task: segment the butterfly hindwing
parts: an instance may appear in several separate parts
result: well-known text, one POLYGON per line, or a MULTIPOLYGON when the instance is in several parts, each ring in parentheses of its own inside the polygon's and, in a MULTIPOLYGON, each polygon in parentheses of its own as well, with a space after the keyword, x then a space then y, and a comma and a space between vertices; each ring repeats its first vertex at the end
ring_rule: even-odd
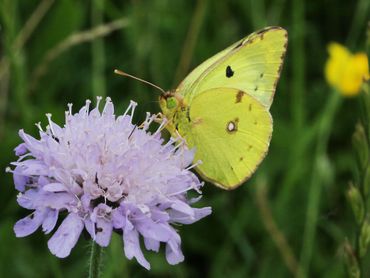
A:
POLYGON ((185 138, 190 148, 195 147, 195 161, 202 159, 203 163, 197 167, 197 171, 206 179, 212 182, 223 189, 233 189, 242 183, 251 176, 266 154, 270 141, 272 130, 272 120, 270 114, 264 105, 263 105, 253 97, 240 90, 231 88, 215 88, 204 91, 196 96, 193 100, 189 110, 190 128, 185 126, 181 121, 178 126, 178 130, 185 138))

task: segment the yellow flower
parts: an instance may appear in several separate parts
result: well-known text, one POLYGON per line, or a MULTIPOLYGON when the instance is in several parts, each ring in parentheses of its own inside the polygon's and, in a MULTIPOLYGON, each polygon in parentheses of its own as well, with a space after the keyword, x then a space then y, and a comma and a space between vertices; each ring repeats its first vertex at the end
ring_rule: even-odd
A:
POLYGON ((325 75, 328 83, 333 87, 339 91, 342 95, 347 96, 354 96, 358 94, 361 88, 363 82, 369 79, 369 70, 368 59, 365 53, 361 52, 361 53, 352 54, 347 48, 337 43, 332 43, 328 45, 329 58, 325 67, 325 75))

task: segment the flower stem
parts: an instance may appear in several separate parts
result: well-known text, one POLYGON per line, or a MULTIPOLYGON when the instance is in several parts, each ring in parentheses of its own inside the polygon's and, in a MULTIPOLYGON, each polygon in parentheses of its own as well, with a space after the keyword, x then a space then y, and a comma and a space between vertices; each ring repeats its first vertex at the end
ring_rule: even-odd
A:
POLYGON ((102 247, 98 245, 95 241, 92 240, 91 245, 91 252, 89 266, 89 278, 98 278, 100 274, 100 269, 102 253, 102 247))

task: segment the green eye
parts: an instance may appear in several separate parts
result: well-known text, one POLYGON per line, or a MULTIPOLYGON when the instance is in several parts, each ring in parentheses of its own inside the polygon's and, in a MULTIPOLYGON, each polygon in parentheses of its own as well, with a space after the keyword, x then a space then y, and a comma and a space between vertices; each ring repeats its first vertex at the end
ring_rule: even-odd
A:
POLYGON ((172 109, 176 107, 177 105, 177 100, 173 97, 169 97, 166 102, 167 108, 168 109, 172 109))

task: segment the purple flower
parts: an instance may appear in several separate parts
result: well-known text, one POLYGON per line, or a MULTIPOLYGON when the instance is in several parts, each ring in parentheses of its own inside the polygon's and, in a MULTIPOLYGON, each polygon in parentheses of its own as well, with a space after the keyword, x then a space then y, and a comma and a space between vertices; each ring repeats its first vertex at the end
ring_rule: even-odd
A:
POLYGON ((172 223, 190 224, 210 214, 211 208, 194 208, 190 205, 200 198, 190 199, 186 196, 189 190, 195 190, 200 194, 201 181, 190 171, 194 155, 193 151, 188 150, 181 139, 171 139, 165 144, 159 133, 165 124, 165 120, 152 135, 147 129, 155 119, 155 115, 148 114, 143 124, 138 127, 132 123, 132 117, 137 104, 132 101, 123 115, 115 117, 113 103, 107 98, 103 111, 99 112, 99 97, 97 107, 89 111, 90 100, 78 113, 72 115, 72 104, 66 112, 66 122, 63 128, 52 122, 51 115, 47 114, 49 124, 45 131, 37 124, 40 131, 40 139, 36 139, 20 130, 19 134, 23 141, 15 150, 18 160, 12 163, 14 169, 7 169, 13 173, 15 188, 20 192, 17 199, 19 205, 33 212, 15 224, 14 230, 17 237, 23 237, 33 233, 41 226, 45 234, 51 233, 55 228, 59 216, 65 217, 48 242, 51 253, 61 258, 68 256, 85 228, 96 243, 103 247, 108 246, 113 232, 122 234, 125 254, 130 260, 134 257, 145 268, 150 269, 150 265, 143 255, 140 245, 140 236, 143 237, 146 249, 158 252, 161 242, 165 243, 167 261, 171 264, 176 264, 184 260, 181 250, 181 240, 176 230, 172 227, 172 223))

